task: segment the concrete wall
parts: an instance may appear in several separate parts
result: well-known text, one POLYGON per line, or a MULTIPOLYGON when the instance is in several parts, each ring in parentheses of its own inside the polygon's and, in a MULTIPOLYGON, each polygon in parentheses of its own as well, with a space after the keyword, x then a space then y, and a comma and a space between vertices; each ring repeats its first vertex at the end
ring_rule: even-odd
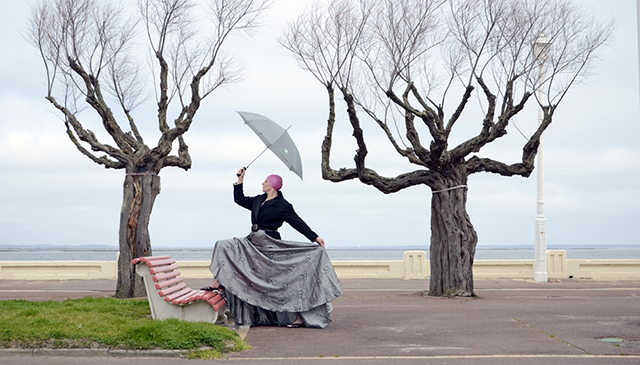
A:
MULTIPOLYGON (((0 280, 67 280, 116 279, 117 266, 115 261, 0 261, 0 280)), ((609 280, 640 280, 640 259, 616 260, 575 260, 567 259, 565 250, 548 250, 547 255, 547 270, 549 279, 573 278, 578 279, 609 280)), ((406 251, 403 260, 373 261, 332 261, 333 265, 339 278, 422 279, 427 279, 430 274, 430 265, 425 251, 406 251)), ((533 279, 534 269, 534 259, 530 260, 479 260, 474 262, 474 279, 493 278, 533 279)), ((184 278, 211 278, 208 261, 178 261, 180 270, 184 278)))
POLYGON ((0 261, 0 280, 43 280, 98 279, 116 279, 117 271, 117 261, 0 261))

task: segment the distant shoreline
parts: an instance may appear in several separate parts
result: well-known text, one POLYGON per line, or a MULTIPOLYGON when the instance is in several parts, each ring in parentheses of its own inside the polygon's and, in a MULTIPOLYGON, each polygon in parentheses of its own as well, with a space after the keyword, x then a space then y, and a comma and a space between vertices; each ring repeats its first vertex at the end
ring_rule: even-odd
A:
MULTIPOLYGON (((0 262, 7 261, 113 261, 117 259, 119 252, 116 248, 76 247, 49 247, 42 248, 0 248, 0 262)), ((332 260, 402 260, 406 251, 422 251, 429 255, 430 251, 427 247, 373 247, 351 247, 329 248, 325 251, 332 260)), ((566 247, 562 248, 570 259, 624 259, 631 258, 640 259, 640 246, 611 246, 596 248, 566 247)), ((528 246, 526 247, 480 247, 475 250, 474 260, 521 260, 534 258, 535 251, 534 247, 528 246)), ((157 247, 152 250, 152 255, 169 255, 173 258, 180 261, 196 261, 209 260, 214 248, 165 248, 157 247)))
MULTIPOLYGON (((0 252, 57 251, 77 251, 100 252, 116 252, 120 250, 116 247, 92 246, 34 246, 0 245, 0 252)), ((547 249, 556 250, 575 250, 604 249, 627 249, 640 248, 640 244, 631 244, 627 245, 582 245, 548 246, 547 249)), ((429 251, 429 246, 346 246, 344 247, 332 247, 327 249, 334 250, 422 250, 429 251)), ((477 246, 475 250, 534 250, 534 245, 506 245, 504 246, 494 245, 488 246, 477 246)), ((151 247, 155 250, 168 251, 210 251, 213 247, 151 247)))

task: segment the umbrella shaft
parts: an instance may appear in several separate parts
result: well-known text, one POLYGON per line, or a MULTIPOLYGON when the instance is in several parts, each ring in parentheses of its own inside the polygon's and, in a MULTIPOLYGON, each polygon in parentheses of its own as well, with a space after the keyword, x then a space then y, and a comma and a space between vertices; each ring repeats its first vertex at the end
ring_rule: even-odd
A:
POLYGON ((249 166, 254 162, 263 154, 267 151, 269 147, 268 146, 255 158, 246 166, 247 170, 249 166))

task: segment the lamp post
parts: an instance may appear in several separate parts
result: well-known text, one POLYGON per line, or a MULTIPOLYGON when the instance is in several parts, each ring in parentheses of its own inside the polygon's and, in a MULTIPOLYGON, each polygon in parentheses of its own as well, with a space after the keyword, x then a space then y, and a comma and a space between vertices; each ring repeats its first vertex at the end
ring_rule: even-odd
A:
MULTIPOLYGON (((546 218, 544 212, 544 138, 541 134, 537 155, 537 213, 535 221, 535 253, 534 280, 537 282, 547 282, 548 278, 546 260, 546 218)), ((547 58, 550 43, 547 37, 543 33, 539 35, 534 44, 534 54, 538 63, 539 73, 537 84, 538 99, 540 103, 538 114, 538 126, 542 124, 544 113, 541 104, 544 97, 543 87, 544 64, 547 58)))

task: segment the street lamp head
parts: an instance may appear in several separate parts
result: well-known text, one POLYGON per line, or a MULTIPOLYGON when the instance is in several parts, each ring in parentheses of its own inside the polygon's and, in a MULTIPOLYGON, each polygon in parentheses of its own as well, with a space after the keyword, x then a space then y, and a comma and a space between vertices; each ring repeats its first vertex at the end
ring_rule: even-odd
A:
POLYGON ((535 42, 533 46, 534 56, 538 62, 543 62, 547 59, 549 52, 550 40, 543 34, 545 33, 540 33, 535 42))

